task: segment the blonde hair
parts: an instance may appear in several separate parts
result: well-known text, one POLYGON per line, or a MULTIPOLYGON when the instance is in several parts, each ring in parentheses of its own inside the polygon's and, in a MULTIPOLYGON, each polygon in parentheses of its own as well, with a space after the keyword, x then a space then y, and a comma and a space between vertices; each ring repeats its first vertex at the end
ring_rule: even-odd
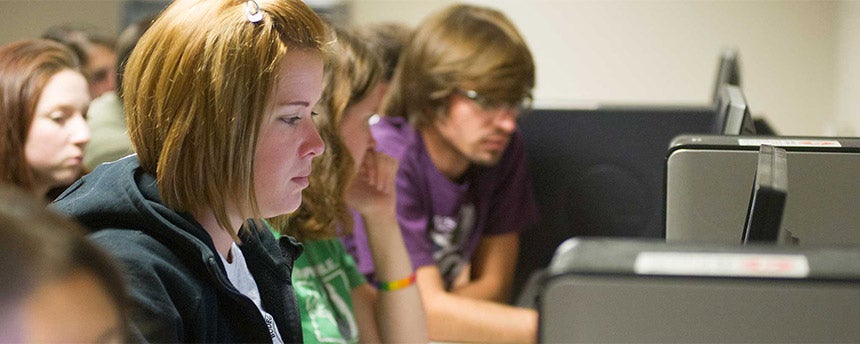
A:
POLYGON ((451 96, 457 88, 473 89, 491 100, 518 104, 523 97, 529 94, 535 83, 535 75, 533 59, 529 49, 515 26, 501 12, 488 8, 462 4, 451 6, 431 15, 416 28, 411 40, 402 53, 389 91, 383 103, 383 113, 389 116, 407 117, 416 128, 421 129, 447 116, 451 96))
POLYGON ((260 127, 275 86, 281 62, 288 50, 301 49, 323 53, 325 30, 322 22, 308 6, 297 0, 257 1, 263 14, 262 21, 252 22, 248 19, 244 0, 178 0, 165 10, 140 39, 126 65, 123 86, 130 138, 143 170, 156 176, 160 196, 167 207, 180 211, 192 211, 207 207, 211 208, 218 223, 238 242, 237 233, 230 225, 227 213, 228 205, 241 207, 238 211, 246 218, 260 218, 253 182, 255 151, 260 127))
POLYGON ((346 235, 351 232, 353 223, 351 215, 345 201, 345 194, 354 175, 356 163, 340 136, 340 127, 347 109, 368 96, 379 82, 384 72, 379 57, 352 34, 342 29, 332 27, 330 29, 336 40, 328 56, 322 96, 315 110, 318 114, 315 118, 318 130, 326 145, 326 149, 322 155, 313 160, 313 171, 310 186, 303 191, 303 202, 298 210, 286 217, 274 219, 272 224, 283 233, 294 236, 300 240, 309 240, 330 238, 335 236, 336 224, 340 224, 346 235))

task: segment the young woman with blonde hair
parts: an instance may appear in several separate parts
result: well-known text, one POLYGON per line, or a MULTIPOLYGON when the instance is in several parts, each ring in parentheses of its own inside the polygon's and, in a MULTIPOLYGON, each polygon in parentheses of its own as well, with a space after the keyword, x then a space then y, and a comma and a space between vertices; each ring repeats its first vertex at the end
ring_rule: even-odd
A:
POLYGON ((67 190, 53 205, 95 231, 90 237, 122 262, 133 302, 131 322, 140 340, 166 342, 302 342, 300 318, 291 279, 292 263, 302 248, 287 236, 276 241, 263 219, 293 212, 301 202, 301 192, 308 184, 312 159, 323 152, 323 143, 312 120, 312 108, 321 95, 326 31, 319 17, 301 0, 178 0, 172 3, 142 36, 126 65, 123 87, 131 141, 137 154, 101 166, 67 190))

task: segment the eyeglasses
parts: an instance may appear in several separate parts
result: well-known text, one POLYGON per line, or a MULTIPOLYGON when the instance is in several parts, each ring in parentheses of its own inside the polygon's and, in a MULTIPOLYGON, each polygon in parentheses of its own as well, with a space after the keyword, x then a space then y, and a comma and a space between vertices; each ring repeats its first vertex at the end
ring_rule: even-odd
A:
POLYGON ((482 110, 490 112, 496 112, 504 110, 517 110, 520 112, 527 111, 532 108, 533 100, 531 94, 526 93, 521 100, 512 103, 492 100, 484 96, 473 90, 468 90, 460 88, 455 88, 456 92, 462 96, 475 102, 482 110))

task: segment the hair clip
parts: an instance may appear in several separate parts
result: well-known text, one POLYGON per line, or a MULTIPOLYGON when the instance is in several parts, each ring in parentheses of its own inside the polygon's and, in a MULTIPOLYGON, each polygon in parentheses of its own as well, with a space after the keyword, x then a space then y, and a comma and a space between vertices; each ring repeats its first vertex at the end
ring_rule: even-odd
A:
POLYGON ((263 16, 263 13, 258 4, 255 0, 248 0, 245 4, 245 10, 247 19, 252 23, 256 23, 262 20, 263 16))

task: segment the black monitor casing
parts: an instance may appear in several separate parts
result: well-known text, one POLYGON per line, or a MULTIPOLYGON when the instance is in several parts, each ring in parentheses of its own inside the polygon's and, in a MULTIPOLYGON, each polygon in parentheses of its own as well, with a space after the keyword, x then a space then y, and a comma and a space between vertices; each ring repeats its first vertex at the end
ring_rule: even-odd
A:
POLYGON ((545 268, 549 264, 553 249, 571 236, 645 237, 658 238, 663 236, 664 169, 666 149, 673 138, 683 133, 709 133, 715 115, 710 105, 694 106, 651 106, 604 106, 581 109, 537 109, 525 114, 519 121, 541 219, 537 225, 521 233, 519 255, 512 295, 516 297, 534 270, 545 268))
POLYGON ((788 192, 787 162, 785 149, 767 145, 760 145, 757 164, 743 232, 743 243, 780 243, 782 236, 781 224, 788 192))

